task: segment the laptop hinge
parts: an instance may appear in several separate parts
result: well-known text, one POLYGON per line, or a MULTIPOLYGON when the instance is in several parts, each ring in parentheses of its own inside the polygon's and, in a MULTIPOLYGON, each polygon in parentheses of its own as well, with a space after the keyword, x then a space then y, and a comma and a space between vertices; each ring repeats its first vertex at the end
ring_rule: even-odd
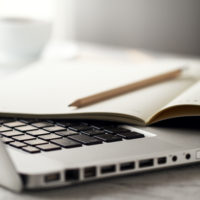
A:
POLYGON ((21 179, 18 173, 17 172, 15 167, 8 153, 4 144, 0 141, 0 185, 14 191, 18 192, 22 190, 23 188, 23 184, 21 179))

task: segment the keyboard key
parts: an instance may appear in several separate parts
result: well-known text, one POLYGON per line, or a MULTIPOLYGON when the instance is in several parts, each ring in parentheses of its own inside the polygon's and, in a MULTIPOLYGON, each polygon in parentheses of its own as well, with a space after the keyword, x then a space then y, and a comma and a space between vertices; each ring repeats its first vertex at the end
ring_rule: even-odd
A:
POLYGON ((98 122, 93 122, 91 123, 91 127, 92 127, 96 129, 104 129, 102 128, 108 126, 108 124, 109 123, 100 121, 98 122))
POLYGON ((81 122, 81 125, 85 125, 89 126, 89 123, 87 122, 81 122))
POLYGON ((21 142, 15 141, 16 142, 11 142, 10 145, 17 148, 21 148, 27 146, 27 145, 21 142))
POLYGON ((39 136, 40 139, 43 139, 49 141, 50 140, 57 139, 61 138, 61 136, 51 133, 51 134, 39 136))
POLYGON ((94 136, 97 138, 105 142, 111 142, 120 141, 123 139, 120 137, 115 135, 109 134, 102 134, 104 135, 100 135, 94 136))
POLYGON ((17 136, 11 137, 15 140, 20 141, 25 141, 35 139, 35 137, 28 135, 22 135, 21 136, 17 136))
POLYGON ((11 143, 9 142, 13 142, 15 141, 11 138, 6 137, 2 137, 1 140, 3 142, 7 144, 11 143))
POLYGON ((9 122, 16 121, 14 119, 6 118, 1 118, 0 120, 0 124, 6 123, 9 122))
POLYGON ((12 129, 4 126, 0 126, 0 132, 2 132, 11 131, 12 129))
POLYGON ((29 124, 33 123, 37 121, 36 119, 20 119, 20 121, 26 123, 24 124, 29 124))
POLYGON ((46 144, 48 144, 48 142, 44 140, 40 139, 36 139, 32 140, 24 141, 24 143, 25 143, 32 146, 46 144))
POLYGON ((43 145, 38 145, 37 147, 42 150, 45 151, 50 151, 57 150, 61 149, 61 147, 57 145, 53 144, 45 144, 43 145))
POLYGON ((87 145, 99 144, 102 143, 101 141, 95 138, 85 135, 73 135, 68 137, 68 138, 75 140, 84 144, 87 145))
POLYGON ((91 129, 91 127, 84 124, 82 125, 70 126, 69 129, 71 130, 78 131, 82 131, 91 129))
POLYGON ((69 127, 71 125, 70 122, 69 122, 65 120, 58 120, 56 123, 57 125, 65 127, 69 127))
POLYGON ((27 134, 34 136, 39 136, 48 134, 50 133, 46 131, 41 129, 37 129, 39 130, 28 131, 27 134))
POLYGON ((33 126, 29 125, 24 125, 26 126, 23 126, 15 128, 16 130, 24 132, 28 131, 37 130, 37 128, 33 126))
POLYGON ((145 135, 135 132, 126 132, 128 133, 123 133, 117 134, 123 138, 128 139, 132 139, 143 138, 144 136, 145 135))
POLYGON ((73 126, 79 126, 84 123, 77 121, 71 121, 70 124, 71 128, 73 126))
POLYGON ((23 147, 22 149, 27 152, 32 153, 38 153, 41 151, 37 148, 32 146, 25 146, 27 147, 23 147))
POLYGON ((74 141, 67 138, 63 138, 61 139, 52 140, 51 142, 65 148, 79 147, 83 145, 79 143, 74 141))
POLYGON ((89 130, 80 132, 90 136, 100 135, 105 133, 105 131, 96 129, 93 129, 89 130))
POLYGON ((42 128, 54 126, 54 124, 47 122, 43 121, 45 122, 40 122, 32 123, 32 125, 38 128, 42 128))
POLYGON ((69 129, 65 131, 55 132, 55 134, 65 137, 66 136, 73 135, 77 135, 78 133, 76 131, 70 130, 69 129))
POLYGON ((26 125, 26 124, 20 121, 16 121, 12 122, 4 123, 5 126, 12 128, 26 125))
POLYGON ((131 132, 130 130, 124 128, 118 127, 108 127, 103 129, 105 130, 105 131, 109 133, 114 134, 122 133, 131 132))
POLYGON ((3 124, 4 123, 4 119, 0 119, 0 124, 3 124))
POLYGON ((55 121, 53 120, 48 120, 50 119, 46 120, 46 122, 48 122, 54 125, 55 125, 55 121))
POLYGON ((51 132, 64 131, 66 130, 66 128, 59 126, 55 125, 51 127, 44 128, 44 130, 51 132))
POLYGON ((3 136, 10 137, 22 135, 25 135, 23 133, 15 130, 11 130, 13 131, 9 131, 1 133, 3 136))

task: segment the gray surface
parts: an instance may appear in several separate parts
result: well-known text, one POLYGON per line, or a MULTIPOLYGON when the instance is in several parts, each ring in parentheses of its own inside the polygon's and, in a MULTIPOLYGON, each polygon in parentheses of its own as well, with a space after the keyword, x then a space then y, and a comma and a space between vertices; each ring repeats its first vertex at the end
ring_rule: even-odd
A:
POLYGON ((143 174, 134 175, 123 177, 114 178, 80 185, 67 188, 53 189, 46 191, 23 192, 22 194, 16 194, 2 188, 0 188, 0 200, 7 200, 5 199, 14 200, 26 200, 36 200, 52 199, 61 200, 66 199, 70 200, 75 199, 87 199, 104 200, 111 199, 115 200, 120 199, 126 200, 127 199, 135 199, 139 200, 146 199, 150 200, 152 199, 156 200, 157 199, 174 199, 178 200, 186 199, 191 200, 200 199, 200 175, 199 171, 200 167, 200 164, 188 166, 175 168, 176 169, 168 169, 160 171, 150 172, 143 174))
MULTIPOLYGON (((74 24, 72 29, 71 23, 66 20, 66 29, 65 27, 66 34, 74 29, 75 38, 80 40, 107 44, 127 46, 137 48, 141 48, 150 49, 158 51, 163 51, 181 53, 186 53, 200 55, 200 44, 200 25, 199 21, 200 15, 200 1, 196 0, 149 0, 83 0, 73 0, 74 5, 73 14, 75 16, 70 19, 74 24)), ((66 15, 66 19, 69 19, 69 12, 66 11, 62 13, 66 15)), ((66 5, 67 10, 68 5, 66 5)))

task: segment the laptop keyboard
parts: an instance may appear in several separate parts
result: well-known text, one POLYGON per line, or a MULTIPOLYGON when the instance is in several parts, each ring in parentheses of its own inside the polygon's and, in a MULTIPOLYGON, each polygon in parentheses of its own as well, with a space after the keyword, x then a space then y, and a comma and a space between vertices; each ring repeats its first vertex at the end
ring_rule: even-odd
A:
POLYGON ((86 122, 78 121, 56 120, 39 120, 17 119, 0 119, 0 136, 2 141, 6 144, 13 147, 29 153, 37 153, 58 150, 65 148, 66 149, 80 147, 86 145, 98 145, 104 143, 108 143, 126 140, 142 138, 145 137, 143 134, 136 132, 131 131, 127 129, 121 127, 122 124, 118 124, 110 122, 94 121, 84 121, 86 122))

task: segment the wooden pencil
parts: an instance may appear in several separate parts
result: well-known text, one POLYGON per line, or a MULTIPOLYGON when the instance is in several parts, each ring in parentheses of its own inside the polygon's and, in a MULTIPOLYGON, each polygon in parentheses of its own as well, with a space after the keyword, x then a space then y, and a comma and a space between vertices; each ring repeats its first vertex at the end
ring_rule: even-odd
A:
POLYGON ((112 98, 126 93, 130 92, 158 83, 172 79, 176 78, 182 72, 184 68, 180 68, 174 70, 157 75, 151 77, 135 82, 125 85, 115 88, 105 91, 95 94, 82 98, 76 100, 69 105, 70 106, 76 107, 79 108, 83 107, 112 98))

